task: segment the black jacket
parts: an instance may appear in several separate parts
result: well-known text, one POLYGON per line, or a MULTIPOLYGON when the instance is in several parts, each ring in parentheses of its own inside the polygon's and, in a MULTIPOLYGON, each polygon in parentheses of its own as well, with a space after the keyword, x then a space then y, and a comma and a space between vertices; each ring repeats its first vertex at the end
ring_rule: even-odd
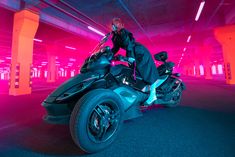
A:
POLYGON ((113 44, 113 48, 111 49, 114 54, 116 54, 119 50, 121 48, 126 50, 126 56, 129 57, 135 58, 134 49, 135 44, 135 40, 132 34, 133 33, 131 33, 125 29, 121 29, 119 33, 116 32, 112 32, 113 34, 112 40, 113 44))
POLYGON ((149 52, 147 48, 145 48, 142 44, 135 42, 135 40, 132 34, 133 33, 131 33, 125 29, 121 29, 119 33, 113 32, 112 43, 113 41, 113 48, 111 49, 114 54, 115 54, 120 50, 118 49, 122 48, 126 50, 126 56, 129 57, 135 58, 136 62, 136 66, 137 70, 144 80, 145 81, 150 84, 154 83, 157 79, 159 77, 158 72, 153 59, 150 52, 149 52))

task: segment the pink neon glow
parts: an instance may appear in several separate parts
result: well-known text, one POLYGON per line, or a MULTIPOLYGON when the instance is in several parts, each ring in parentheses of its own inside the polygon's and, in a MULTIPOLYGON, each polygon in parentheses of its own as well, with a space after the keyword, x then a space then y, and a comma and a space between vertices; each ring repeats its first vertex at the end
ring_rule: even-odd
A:
POLYGON ((220 63, 218 66, 218 74, 223 74, 223 67, 220 63))
POLYGON ((88 26, 88 30, 89 29, 94 32, 102 36, 105 36, 105 34, 94 28, 90 26, 88 26))
POLYGON ((0 60, 0 64, 1 63, 5 62, 5 60, 0 60))
POLYGON ((182 50, 185 52, 186 51, 186 47, 182 50))
POLYGON ((41 41, 43 40, 39 39, 34 38, 33 40, 39 42, 43 42, 41 41))
POLYGON ((204 7, 205 3, 205 1, 202 1, 200 4, 200 5, 195 18, 195 21, 199 21, 198 20, 204 7))
POLYGON ((49 62, 44 61, 40 63, 44 64, 47 64, 49 62))
POLYGON ((11 60, 11 57, 6 57, 6 59, 11 60))
POLYGON ((204 69, 203 65, 200 65, 199 67, 200 71, 200 75, 204 75, 204 69))
POLYGON ((196 67, 195 66, 193 67, 194 77, 196 74, 196 67))
POLYGON ((64 71, 64 69, 62 68, 59 69, 62 71, 64 71))
POLYGON ((212 74, 216 74, 216 66, 214 64, 212 67, 212 74))
POLYGON ((73 50, 76 50, 76 48, 69 46, 65 46, 65 48, 73 50))
POLYGON ((1 73, 1 80, 4 80, 4 73, 1 73))
POLYGON ((189 44, 191 37, 191 35, 189 35, 187 41, 189 44))
POLYGON ((73 71, 71 71, 71 77, 75 76, 75 72, 73 71))
POLYGON ((47 76, 48 72, 46 71, 44 71, 44 77, 47 78, 47 76))
POLYGON ((182 53, 182 58, 184 55, 184 53, 182 53))

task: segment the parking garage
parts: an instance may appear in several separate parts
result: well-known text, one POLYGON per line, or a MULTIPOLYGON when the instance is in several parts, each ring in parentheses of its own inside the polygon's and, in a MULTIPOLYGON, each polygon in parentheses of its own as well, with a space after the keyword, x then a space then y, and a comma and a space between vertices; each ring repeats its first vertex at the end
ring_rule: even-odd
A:
MULTIPOLYGON (((0 27, 0 150, 1 156, 131 156, 201 156, 235 156, 235 85, 235 2, 231 0, 197 0, 193 1, 181 0, 147 0, 143 1, 117 0, 84 1, 66 0, 1 0, 0 5, 1 22, 0 27), (103 37, 111 31, 111 20, 118 17, 123 21, 125 29, 132 33, 136 41, 145 46, 153 56, 159 52, 164 51, 168 52, 168 60, 174 63, 173 72, 181 74, 180 78, 185 84, 186 88, 183 92, 180 104, 176 107, 167 107, 157 104, 147 107, 140 107, 140 111, 143 115, 134 119, 124 121, 117 137, 111 145, 99 152, 90 154, 77 146, 72 139, 69 125, 53 124, 47 123, 43 119, 47 112, 42 103, 51 93, 67 80, 81 74, 81 69, 87 57, 91 56, 94 49, 103 37)), ((105 44, 112 48, 112 42, 109 38, 105 44)), ((160 66, 162 62, 154 60, 156 67, 160 66)), ((125 56, 125 50, 121 49, 118 53, 125 56)), ((120 62, 111 62, 113 67, 120 62)))

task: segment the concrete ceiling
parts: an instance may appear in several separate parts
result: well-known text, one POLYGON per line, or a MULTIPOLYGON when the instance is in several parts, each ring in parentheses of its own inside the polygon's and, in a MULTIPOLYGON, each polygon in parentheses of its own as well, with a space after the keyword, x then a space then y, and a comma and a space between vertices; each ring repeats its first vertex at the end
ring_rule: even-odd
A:
MULTIPOLYGON (((84 53, 89 52, 96 43, 97 39, 102 38, 99 36, 91 40, 85 36, 77 34, 68 30, 73 26, 78 27, 82 30, 91 34, 95 34, 87 29, 87 23, 105 33, 109 30, 110 22, 113 17, 120 17, 125 24, 125 27, 133 33, 137 40, 142 43, 154 53, 161 50, 165 50, 169 51, 170 60, 171 60, 177 63, 181 56, 184 47, 188 47, 187 55, 185 55, 185 61, 192 57, 193 51, 189 51, 200 45, 205 41, 210 40, 215 52, 212 55, 212 60, 219 60, 222 56, 221 49, 219 45, 213 37, 213 28, 227 24, 235 23, 235 20, 227 20, 232 11, 235 7, 235 0, 207 0, 203 11, 200 18, 197 22, 194 19, 201 1, 197 0, 192 1, 186 0, 128 0, 78 0, 34 0, 20 0, 25 4, 20 8, 24 7, 39 12, 41 16, 41 22, 36 37, 42 39, 47 44, 55 43, 59 46, 69 45, 78 48, 78 53, 71 52, 60 48, 60 52, 64 55, 63 58, 72 57, 79 58, 80 52, 84 53), (52 17, 71 25, 71 27, 64 27, 48 22, 45 17, 52 17), (79 11, 79 13, 64 5, 62 2, 70 5, 75 9, 79 11), (186 40, 189 35, 192 35, 191 42, 187 44, 186 40), (76 18, 70 16, 60 10, 65 11, 76 17, 76 18), (59 10, 48 4, 49 3, 61 9, 59 10)), ((1 31, 0 48, 1 46, 0 56, 5 55, 6 51, 10 52, 11 40, 11 34, 13 22, 13 13, 18 10, 9 11, 0 7, 0 13, 4 20, 4 24, 1 24, 0 31, 1 31)), ((43 55, 46 60, 46 51, 42 44, 36 42, 35 47, 35 56, 39 56, 37 60, 41 60, 43 55)))

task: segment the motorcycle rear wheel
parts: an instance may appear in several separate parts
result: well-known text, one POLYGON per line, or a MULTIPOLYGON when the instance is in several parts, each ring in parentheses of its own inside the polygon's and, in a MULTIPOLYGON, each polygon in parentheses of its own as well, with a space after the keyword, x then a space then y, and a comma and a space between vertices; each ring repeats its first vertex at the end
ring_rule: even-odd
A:
POLYGON ((175 107, 179 105, 182 97, 182 88, 179 88, 172 94, 173 96, 171 100, 171 103, 164 104, 164 106, 169 107, 175 107))

